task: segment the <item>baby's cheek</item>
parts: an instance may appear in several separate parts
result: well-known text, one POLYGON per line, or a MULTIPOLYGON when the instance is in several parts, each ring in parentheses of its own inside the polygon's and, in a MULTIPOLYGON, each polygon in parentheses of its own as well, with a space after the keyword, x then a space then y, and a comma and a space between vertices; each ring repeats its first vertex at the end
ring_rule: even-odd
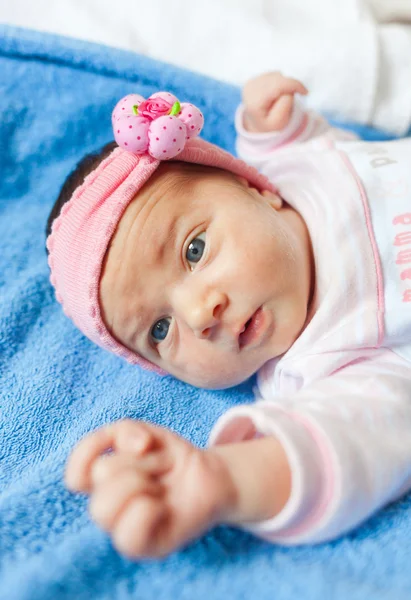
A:
POLYGON ((173 364, 173 370, 178 374, 177 376, 184 381, 188 382, 199 387, 206 387, 207 382, 208 382, 217 375, 215 371, 217 362, 213 357, 212 353, 203 351, 200 347, 198 350, 193 350, 190 352, 181 352, 178 357, 178 358, 173 364))

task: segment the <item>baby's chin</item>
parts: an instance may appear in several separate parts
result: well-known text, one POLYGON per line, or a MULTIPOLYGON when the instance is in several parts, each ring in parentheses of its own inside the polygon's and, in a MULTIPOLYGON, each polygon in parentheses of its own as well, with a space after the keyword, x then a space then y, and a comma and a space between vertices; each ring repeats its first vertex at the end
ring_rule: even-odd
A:
POLYGON ((174 372, 170 368, 169 373, 178 379, 195 387, 203 389, 220 390, 231 388, 239 385, 244 382, 257 372, 261 365, 260 365, 245 372, 243 367, 231 372, 227 372, 223 370, 216 372, 205 373, 203 369, 203 373, 183 372, 174 372))

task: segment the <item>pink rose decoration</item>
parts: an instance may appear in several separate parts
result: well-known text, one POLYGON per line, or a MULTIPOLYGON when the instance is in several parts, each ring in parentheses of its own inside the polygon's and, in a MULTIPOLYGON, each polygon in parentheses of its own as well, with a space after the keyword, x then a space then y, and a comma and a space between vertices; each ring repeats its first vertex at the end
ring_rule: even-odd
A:
POLYGON ((152 120, 159 117, 164 116, 170 113, 173 105, 170 103, 160 98, 153 99, 149 99, 142 102, 138 107, 138 114, 152 120))
POLYGON ((187 140, 198 135, 202 129, 204 122, 203 116, 199 109, 192 104, 179 102, 175 96, 167 92, 158 92, 145 99, 137 94, 131 94, 121 99, 114 108, 112 115, 112 122, 115 141, 122 148, 136 154, 147 154, 159 160, 165 160, 173 158, 179 154, 183 149, 187 140))

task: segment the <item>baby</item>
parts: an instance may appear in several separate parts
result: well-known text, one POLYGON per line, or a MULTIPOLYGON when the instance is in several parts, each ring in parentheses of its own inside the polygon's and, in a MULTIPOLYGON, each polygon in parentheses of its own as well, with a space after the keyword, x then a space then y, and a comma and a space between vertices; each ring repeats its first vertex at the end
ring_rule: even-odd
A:
POLYGON ((147 101, 135 94, 120 100, 112 114, 116 144, 107 145, 101 154, 86 158, 67 181, 49 219, 47 245, 53 286, 66 314, 91 340, 131 362, 204 388, 224 388, 238 384, 258 371, 258 398, 254 404, 233 407, 218 420, 211 433, 207 449, 197 448, 171 431, 148 423, 126 419, 104 426, 81 440, 68 460, 65 478, 69 490, 90 493, 90 515, 110 535, 116 548, 128 557, 161 557, 179 548, 217 523, 232 524, 272 542, 290 545, 328 541, 346 532, 411 488, 411 282, 411 140, 367 144, 350 133, 331 128, 320 116, 306 112, 294 94, 307 94, 302 82, 271 72, 246 83, 236 119, 238 153, 248 164, 195 137, 202 128, 202 115, 192 104, 180 104, 172 94, 158 93, 147 101))

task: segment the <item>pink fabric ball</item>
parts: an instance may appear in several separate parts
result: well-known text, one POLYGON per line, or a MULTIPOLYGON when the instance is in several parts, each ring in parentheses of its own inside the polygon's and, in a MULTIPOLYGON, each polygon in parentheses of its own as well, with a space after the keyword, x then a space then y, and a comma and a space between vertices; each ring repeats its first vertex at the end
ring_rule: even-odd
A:
POLYGON ((153 99, 160 98, 168 102, 172 105, 176 102, 178 102, 178 98, 172 94, 168 92, 162 91, 154 93, 150 97, 150 99, 153 99))
POLYGON ((136 154, 140 154, 146 151, 149 141, 148 132, 150 124, 150 121, 143 117, 137 116, 133 114, 125 114, 116 119, 113 125, 116 143, 120 146, 136 154))
POLYGON ((116 105, 113 110, 112 115, 112 120, 113 128, 117 119, 121 116, 134 114, 133 111, 133 105, 138 105, 145 100, 141 95, 137 94, 129 94, 121 99, 116 105))
POLYGON ((186 125, 174 116, 163 116, 151 122, 149 130, 149 146, 148 150, 151 156, 160 160, 170 159, 175 157, 181 151, 185 144, 186 134, 186 125))
POLYGON ((199 134, 199 133, 203 127, 204 119, 202 114, 197 107, 191 104, 187 103, 182 103, 181 106, 180 120, 186 124, 187 130, 187 137, 190 138, 194 137, 199 134))

